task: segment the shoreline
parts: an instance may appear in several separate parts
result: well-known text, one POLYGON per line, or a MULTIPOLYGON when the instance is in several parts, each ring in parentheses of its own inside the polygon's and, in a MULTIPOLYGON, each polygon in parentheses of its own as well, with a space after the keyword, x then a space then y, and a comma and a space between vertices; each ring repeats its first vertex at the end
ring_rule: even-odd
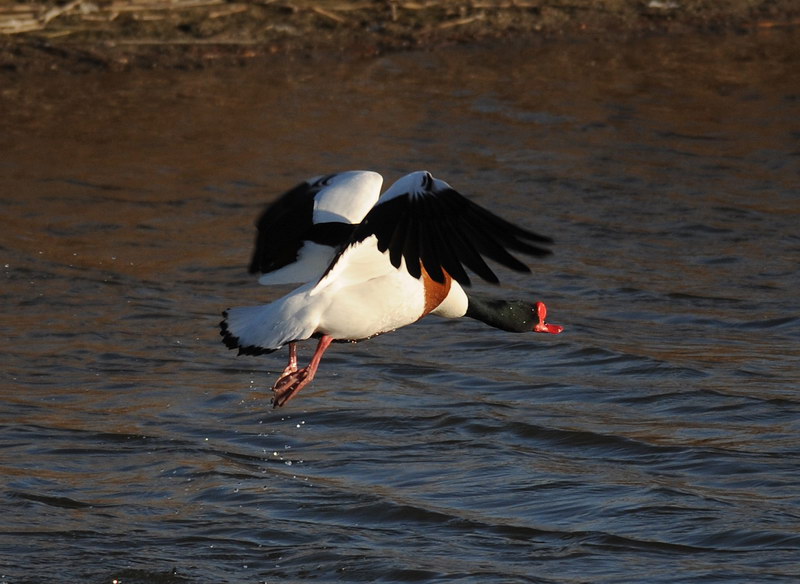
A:
POLYGON ((743 33, 800 27, 800 6, 793 0, 760 1, 732 0, 712 6, 696 1, 650 0, 634 3, 624 0, 575 0, 569 4, 547 0, 429 0, 407 1, 263 0, 255 2, 230 2, 226 0, 154 0, 104 1, 72 0, 68 2, 47 2, 4 5, 0 10, 0 73, 9 74, 60 70, 70 72, 167 68, 196 69, 219 66, 239 66, 277 57, 322 54, 348 59, 368 58, 395 51, 428 50, 455 44, 479 44, 488 42, 539 43, 561 39, 618 41, 650 35, 679 35, 691 33, 743 33))

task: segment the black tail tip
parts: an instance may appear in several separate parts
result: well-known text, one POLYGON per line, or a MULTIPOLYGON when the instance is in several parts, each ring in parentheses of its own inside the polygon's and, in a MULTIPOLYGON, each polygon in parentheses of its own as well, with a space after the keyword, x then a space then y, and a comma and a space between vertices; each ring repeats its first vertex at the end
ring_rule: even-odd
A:
MULTIPOLYGON (((222 341, 228 349, 239 349, 241 354, 241 350, 238 337, 235 336, 229 331, 227 322, 224 318, 219 324, 220 331, 219 333, 222 337, 222 341)), ((223 317, 227 318, 227 311, 223 312, 223 317)))

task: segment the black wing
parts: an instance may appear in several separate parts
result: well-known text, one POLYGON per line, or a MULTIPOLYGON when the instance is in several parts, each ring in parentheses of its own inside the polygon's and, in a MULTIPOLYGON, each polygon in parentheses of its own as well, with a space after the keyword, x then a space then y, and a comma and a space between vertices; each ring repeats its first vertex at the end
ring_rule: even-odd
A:
POLYGON ((374 234, 377 238, 379 251, 389 251, 391 264, 400 268, 401 258, 405 259, 406 268, 413 277, 421 277, 421 264, 434 281, 442 283, 446 272, 462 285, 471 285, 464 266, 488 282, 499 283, 498 278, 482 258, 486 257, 516 271, 529 272, 529 268, 508 252, 511 250, 535 256, 543 256, 553 253, 539 244, 552 244, 552 239, 517 226, 474 203, 450 187, 436 188, 434 180, 427 180, 423 190, 388 197, 373 208, 354 232, 352 240, 361 241, 374 234))
POLYGON ((258 231, 254 250, 249 267, 249 273, 269 273, 297 261, 299 251, 305 241, 310 241, 334 247, 340 245, 348 240, 354 228, 351 224, 341 222, 313 223, 314 198, 334 175, 328 175, 312 182, 303 182, 282 195, 263 212, 256 224, 258 231))

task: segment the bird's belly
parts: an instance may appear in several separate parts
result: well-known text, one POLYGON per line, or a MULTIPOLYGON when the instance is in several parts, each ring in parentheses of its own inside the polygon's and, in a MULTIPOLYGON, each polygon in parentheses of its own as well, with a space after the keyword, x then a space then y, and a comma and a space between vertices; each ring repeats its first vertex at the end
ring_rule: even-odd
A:
POLYGON ((416 321, 423 315, 425 304, 423 284, 403 271, 399 270, 391 274, 382 276, 354 286, 340 289, 326 309, 320 320, 318 330, 337 339, 359 340, 367 338, 405 326, 416 321))

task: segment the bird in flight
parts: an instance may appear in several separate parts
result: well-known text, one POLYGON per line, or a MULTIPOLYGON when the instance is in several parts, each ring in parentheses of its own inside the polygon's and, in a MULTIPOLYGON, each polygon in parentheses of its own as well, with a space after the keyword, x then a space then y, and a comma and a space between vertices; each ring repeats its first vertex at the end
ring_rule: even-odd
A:
POLYGON ((333 341, 360 341, 413 323, 430 314, 448 318, 469 317, 506 331, 559 334, 564 327, 547 323, 545 303, 497 299, 466 292, 471 283, 467 269, 491 284, 500 282, 484 258, 519 272, 531 270, 509 252, 513 251, 538 257, 550 254, 551 239, 510 223, 473 202, 425 170, 405 175, 381 195, 382 176, 373 171, 349 171, 309 179, 289 191, 269 206, 257 221, 257 240, 248 271, 261 274, 259 281, 263 285, 300 284, 296 289, 269 304, 226 309, 220 333, 226 346, 248 356, 270 353, 289 345, 289 362, 274 386, 273 408, 282 407, 314 379, 323 355, 333 341), (319 342, 308 366, 298 368, 297 343, 313 337, 319 342))

